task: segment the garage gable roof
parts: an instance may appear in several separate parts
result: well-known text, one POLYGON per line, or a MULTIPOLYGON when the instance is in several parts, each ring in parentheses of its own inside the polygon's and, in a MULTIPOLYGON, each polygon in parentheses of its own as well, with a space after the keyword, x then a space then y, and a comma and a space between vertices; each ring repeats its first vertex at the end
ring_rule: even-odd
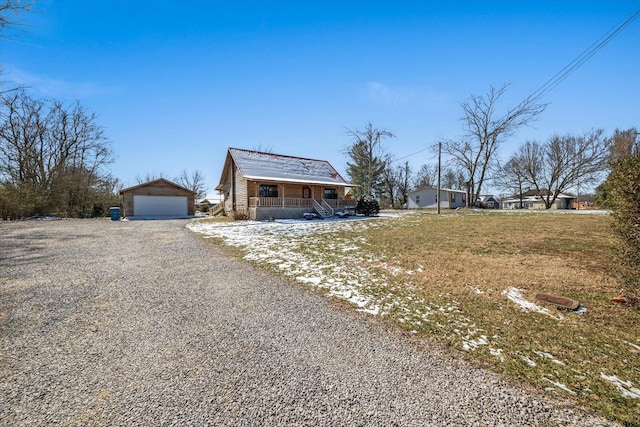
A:
POLYGON ((195 192, 166 179, 161 178, 154 180, 150 181, 140 184, 123 189, 120 192, 121 195, 126 192, 135 189, 147 186, 151 186, 160 183, 164 183, 175 187, 182 190, 195 194, 195 192))
MULTIPOLYGON (((299 183, 324 184, 339 186, 350 186, 328 161, 311 159, 233 148, 229 148, 225 169, 231 158, 245 179, 271 181, 299 183)), ((226 178, 223 171, 221 182, 226 178)))

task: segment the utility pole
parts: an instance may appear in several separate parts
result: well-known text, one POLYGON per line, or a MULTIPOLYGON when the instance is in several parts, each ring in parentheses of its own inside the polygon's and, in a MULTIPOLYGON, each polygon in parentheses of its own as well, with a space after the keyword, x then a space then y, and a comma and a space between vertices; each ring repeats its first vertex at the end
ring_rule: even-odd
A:
POLYGON ((440 198, 441 194, 440 195, 441 189, 441 148, 442 144, 440 141, 438 144, 438 170, 437 191, 436 199, 437 203, 437 214, 440 215, 441 208, 440 207, 441 202, 440 198))

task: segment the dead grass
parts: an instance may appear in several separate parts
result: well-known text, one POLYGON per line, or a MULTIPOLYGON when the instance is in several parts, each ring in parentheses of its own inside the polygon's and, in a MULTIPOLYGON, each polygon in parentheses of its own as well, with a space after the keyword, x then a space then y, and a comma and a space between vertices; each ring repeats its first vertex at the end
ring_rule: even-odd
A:
POLYGON ((213 223, 232 222, 233 218, 226 216, 211 216, 197 220, 199 221, 207 223, 213 223))
POLYGON ((409 285, 422 300, 451 309, 434 313, 430 322, 416 328, 457 349, 484 336, 488 343, 471 348, 471 355, 503 372, 560 396, 572 398, 628 425, 640 424, 640 399, 624 398, 614 384, 603 380, 602 375, 615 376, 640 388, 639 312, 611 303, 610 298, 619 293, 619 285, 608 274, 612 246, 615 242, 607 216, 598 215, 475 213, 438 215, 428 214, 402 217, 384 226, 365 231, 370 250, 393 261, 398 268, 414 271, 409 285), (551 307, 553 317, 533 312, 526 312, 505 297, 504 291, 511 287, 518 288, 530 302, 534 293, 540 292, 566 296, 579 301, 587 310, 584 314, 566 313, 551 307))
MULTIPOLYGON (((552 213, 524 213, 457 211, 438 216, 433 213, 406 215, 391 219, 368 221, 309 235, 282 234, 280 245, 269 231, 263 245, 281 246, 282 251, 272 251, 259 243, 231 248, 238 257, 254 250, 262 255, 251 259, 263 267, 290 277, 315 277, 338 298, 349 299, 354 293, 368 302, 367 308, 394 320, 400 327, 417 331, 478 362, 557 397, 571 399, 625 425, 640 425, 640 398, 631 397, 640 394, 640 311, 614 304, 609 300, 620 293, 620 285, 609 275, 612 249, 615 242, 607 216, 552 213), (549 293, 578 300, 587 310, 582 313, 564 312, 548 306, 548 313, 526 311, 505 293, 510 289, 520 293, 527 301, 533 301, 533 293, 549 293), (310 270, 300 270, 290 265, 291 258, 306 266, 315 266, 310 270)), ((207 239, 224 244, 224 238, 207 239)))

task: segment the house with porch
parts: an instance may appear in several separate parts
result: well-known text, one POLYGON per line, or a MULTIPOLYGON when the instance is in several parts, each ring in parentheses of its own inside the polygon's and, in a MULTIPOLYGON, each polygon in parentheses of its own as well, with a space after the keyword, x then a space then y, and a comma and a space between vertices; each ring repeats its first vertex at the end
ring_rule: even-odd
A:
POLYGON ((228 148, 219 184, 216 188, 222 195, 221 208, 225 215, 237 218, 247 218, 253 220, 302 218, 307 213, 313 213, 323 218, 330 217, 355 205, 355 201, 346 197, 348 188, 354 186, 344 180, 329 162, 325 161, 235 148, 228 148))

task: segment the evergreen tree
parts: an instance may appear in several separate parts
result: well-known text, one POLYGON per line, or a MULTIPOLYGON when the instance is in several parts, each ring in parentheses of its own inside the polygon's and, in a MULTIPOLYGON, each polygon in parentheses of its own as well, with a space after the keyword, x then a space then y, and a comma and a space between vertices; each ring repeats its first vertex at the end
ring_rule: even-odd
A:
POLYGON ((352 137, 353 143, 346 152, 351 157, 351 162, 347 162, 347 173, 350 177, 351 182, 359 186, 356 190, 357 197, 368 196, 379 197, 382 191, 384 176, 384 171, 389 160, 388 156, 384 152, 382 145, 382 139, 394 137, 393 133, 383 129, 374 128, 372 124, 368 123, 364 131, 356 130, 348 130, 347 133, 352 137))

